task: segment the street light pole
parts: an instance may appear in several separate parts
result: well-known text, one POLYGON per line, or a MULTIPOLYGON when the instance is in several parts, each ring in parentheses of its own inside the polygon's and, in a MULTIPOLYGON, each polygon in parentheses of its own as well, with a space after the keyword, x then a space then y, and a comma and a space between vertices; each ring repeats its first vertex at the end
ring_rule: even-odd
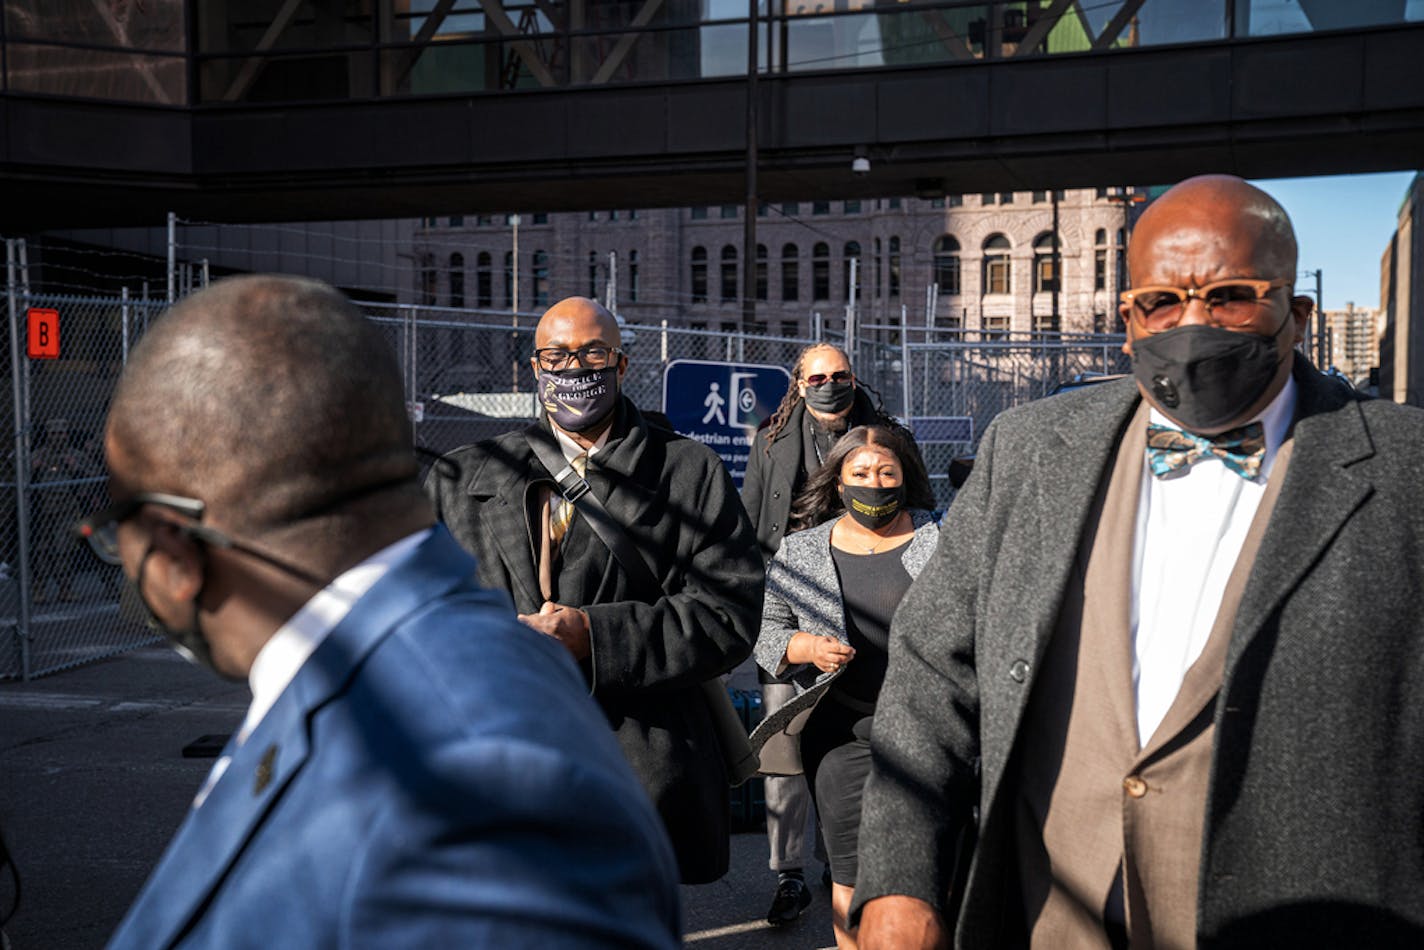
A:
POLYGON ((1317 366, 1323 368, 1327 367, 1328 359, 1327 349, 1329 333, 1323 303, 1322 270, 1317 268, 1314 272, 1316 285, 1315 289, 1317 321, 1317 366))
POLYGON ((1328 357, 1327 342, 1328 334, 1323 306, 1322 283, 1322 270, 1303 271, 1300 277, 1314 277, 1315 283, 1314 294, 1315 298, 1314 319, 1308 324, 1312 328, 1307 335, 1305 352, 1319 368, 1325 368, 1328 357))
POLYGON ((512 228, 512 244, 510 277, 511 281, 511 360, 511 392, 515 393, 519 392, 519 362, 518 349, 519 307, 519 227, 521 220, 520 214, 513 214, 508 218, 512 228))
POLYGON ((746 119, 745 198, 743 250, 742 329, 743 334, 751 331, 756 319, 756 279, 758 263, 757 257, 756 224, 759 203, 757 174, 758 156, 757 108, 759 64, 758 43, 758 0, 748 0, 748 54, 746 94, 746 119))

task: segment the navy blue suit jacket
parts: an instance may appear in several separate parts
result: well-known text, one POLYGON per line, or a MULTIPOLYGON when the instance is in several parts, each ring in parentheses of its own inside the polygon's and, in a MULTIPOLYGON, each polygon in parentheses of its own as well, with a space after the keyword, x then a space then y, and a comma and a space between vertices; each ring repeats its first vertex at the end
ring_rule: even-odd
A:
POLYGON ((324 640, 243 745, 201 806, 190 813, 113 939, 113 948, 207 947, 673 947, 679 944, 678 870, 659 820, 632 774, 563 646, 518 624, 506 594, 479 589, 472 580, 476 564, 439 526, 413 554, 382 578, 324 640))

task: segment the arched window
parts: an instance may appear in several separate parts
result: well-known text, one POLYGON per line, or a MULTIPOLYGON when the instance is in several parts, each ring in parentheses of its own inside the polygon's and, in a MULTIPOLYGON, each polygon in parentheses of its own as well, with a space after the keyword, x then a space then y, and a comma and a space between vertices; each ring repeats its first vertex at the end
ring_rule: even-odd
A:
POLYGON ((691 268, 690 281, 691 303, 707 303, 708 291, 708 272, 707 253, 705 247, 697 246, 691 250, 691 268))
POLYGON ((888 292, 890 297, 898 298, 900 294, 900 273, 901 243, 898 236, 891 236, 888 241, 889 253, 888 280, 888 292))
POLYGON ((639 267, 637 250, 630 250, 628 258, 628 284, 627 293, 629 302, 637 302, 639 289, 639 267))
POLYGON ((823 242, 818 242, 813 247, 812 270, 812 299, 818 301, 829 300, 830 276, 830 268, 829 245, 823 242))
POLYGON ((768 269, 768 248, 764 245, 758 243, 756 251, 755 280, 755 300, 764 301, 768 300, 769 289, 768 284, 769 280, 768 269))
POLYGON ((1007 294, 1011 292, 1011 265, 1010 254, 1011 246, 1007 237, 999 232, 988 237, 983 244, 983 292, 987 294, 1007 294))
POLYGON ((477 258, 476 289, 476 306, 481 307, 491 307, 493 303, 492 276, 492 256, 487 252, 481 252, 477 258))
POLYGON ((1039 234, 1033 241, 1034 263, 1034 280, 1033 293, 1050 293, 1057 292, 1060 286, 1058 264, 1055 254, 1057 243, 1053 234, 1045 231, 1039 234))
POLYGON ((449 299, 451 307, 460 308, 465 307, 465 263, 463 255, 457 252, 450 255, 449 262, 449 299))
POLYGON ((548 306, 549 288, 548 254, 542 250, 535 250, 532 257, 533 302, 536 307, 548 306))
POLYGON ((1128 289, 1129 277, 1127 268, 1126 253, 1127 238, 1125 229, 1117 229, 1115 249, 1116 253, 1116 287, 1119 292, 1128 289))
POLYGON ((842 299, 849 301, 852 295, 850 285, 852 267, 851 262, 856 261, 856 278, 857 284, 855 297, 861 296, 861 291, 865 278, 863 267, 862 250, 861 246, 858 242, 852 241, 845 244, 843 254, 843 276, 842 299))
POLYGON ((781 260, 782 301, 795 301, 799 299, 799 269, 798 248, 794 243, 788 243, 783 246, 781 260))
POLYGON ((598 255, 596 251, 590 251, 588 255, 587 273, 588 275, 588 297, 594 299, 599 298, 598 281, 598 255))
POLYGON ((952 296, 961 294, 961 276, 960 243, 951 235, 943 235, 935 241, 933 248, 934 276, 940 296, 952 296))
POLYGON ((873 293, 875 298, 881 297, 882 283, 883 259, 883 248, 881 238, 874 238, 873 243, 874 271, 874 280, 873 293))
POLYGON ((436 270, 435 256, 430 253, 421 254, 420 263, 420 295, 422 305, 436 305, 438 276, 436 270))
POLYGON ((737 250, 735 246, 729 244, 724 246, 721 252, 720 277, 720 301, 725 302, 733 302, 737 300, 737 250))
POLYGON ((1107 289, 1107 233, 1105 229, 1100 228, 1095 231, 1094 244, 1094 290, 1103 290, 1107 289))

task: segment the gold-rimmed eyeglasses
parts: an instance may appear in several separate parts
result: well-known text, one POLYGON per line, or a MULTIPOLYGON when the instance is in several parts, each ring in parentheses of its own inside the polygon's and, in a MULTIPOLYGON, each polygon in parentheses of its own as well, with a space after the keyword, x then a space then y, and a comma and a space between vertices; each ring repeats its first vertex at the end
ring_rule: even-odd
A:
POLYGON ((1141 326, 1150 334, 1172 329, 1181 320, 1188 302, 1194 298, 1201 300, 1206 309, 1208 322, 1221 328, 1240 329, 1252 325, 1260 316, 1260 310, 1270 292, 1293 284, 1289 278, 1273 279, 1229 278, 1193 288, 1153 285, 1132 288, 1120 294, 1120 302, 1131 307, 1131 312, 1141 326))

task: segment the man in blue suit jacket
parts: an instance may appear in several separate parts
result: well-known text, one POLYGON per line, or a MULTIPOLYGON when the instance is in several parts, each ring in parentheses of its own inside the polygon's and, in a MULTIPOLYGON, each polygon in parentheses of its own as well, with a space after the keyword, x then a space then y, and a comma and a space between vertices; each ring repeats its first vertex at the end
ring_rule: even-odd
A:
POLYGON ((517 624, 508 598, 473 584, 474 563, 435 521, 419 490, 398 366, 378 332, 328 286, 293 278, 255 277, 227 280, 175 306, 136 349, 116 392, 105 438, 114 503, 82 524, 96 552, 122 565, 148 611, 181 651, 224 676, 250 681, 254 702, 169 848, 112 941, 112 947, 670 947, 678 945, 677 868, 659 821, 560 645, 517 624))

